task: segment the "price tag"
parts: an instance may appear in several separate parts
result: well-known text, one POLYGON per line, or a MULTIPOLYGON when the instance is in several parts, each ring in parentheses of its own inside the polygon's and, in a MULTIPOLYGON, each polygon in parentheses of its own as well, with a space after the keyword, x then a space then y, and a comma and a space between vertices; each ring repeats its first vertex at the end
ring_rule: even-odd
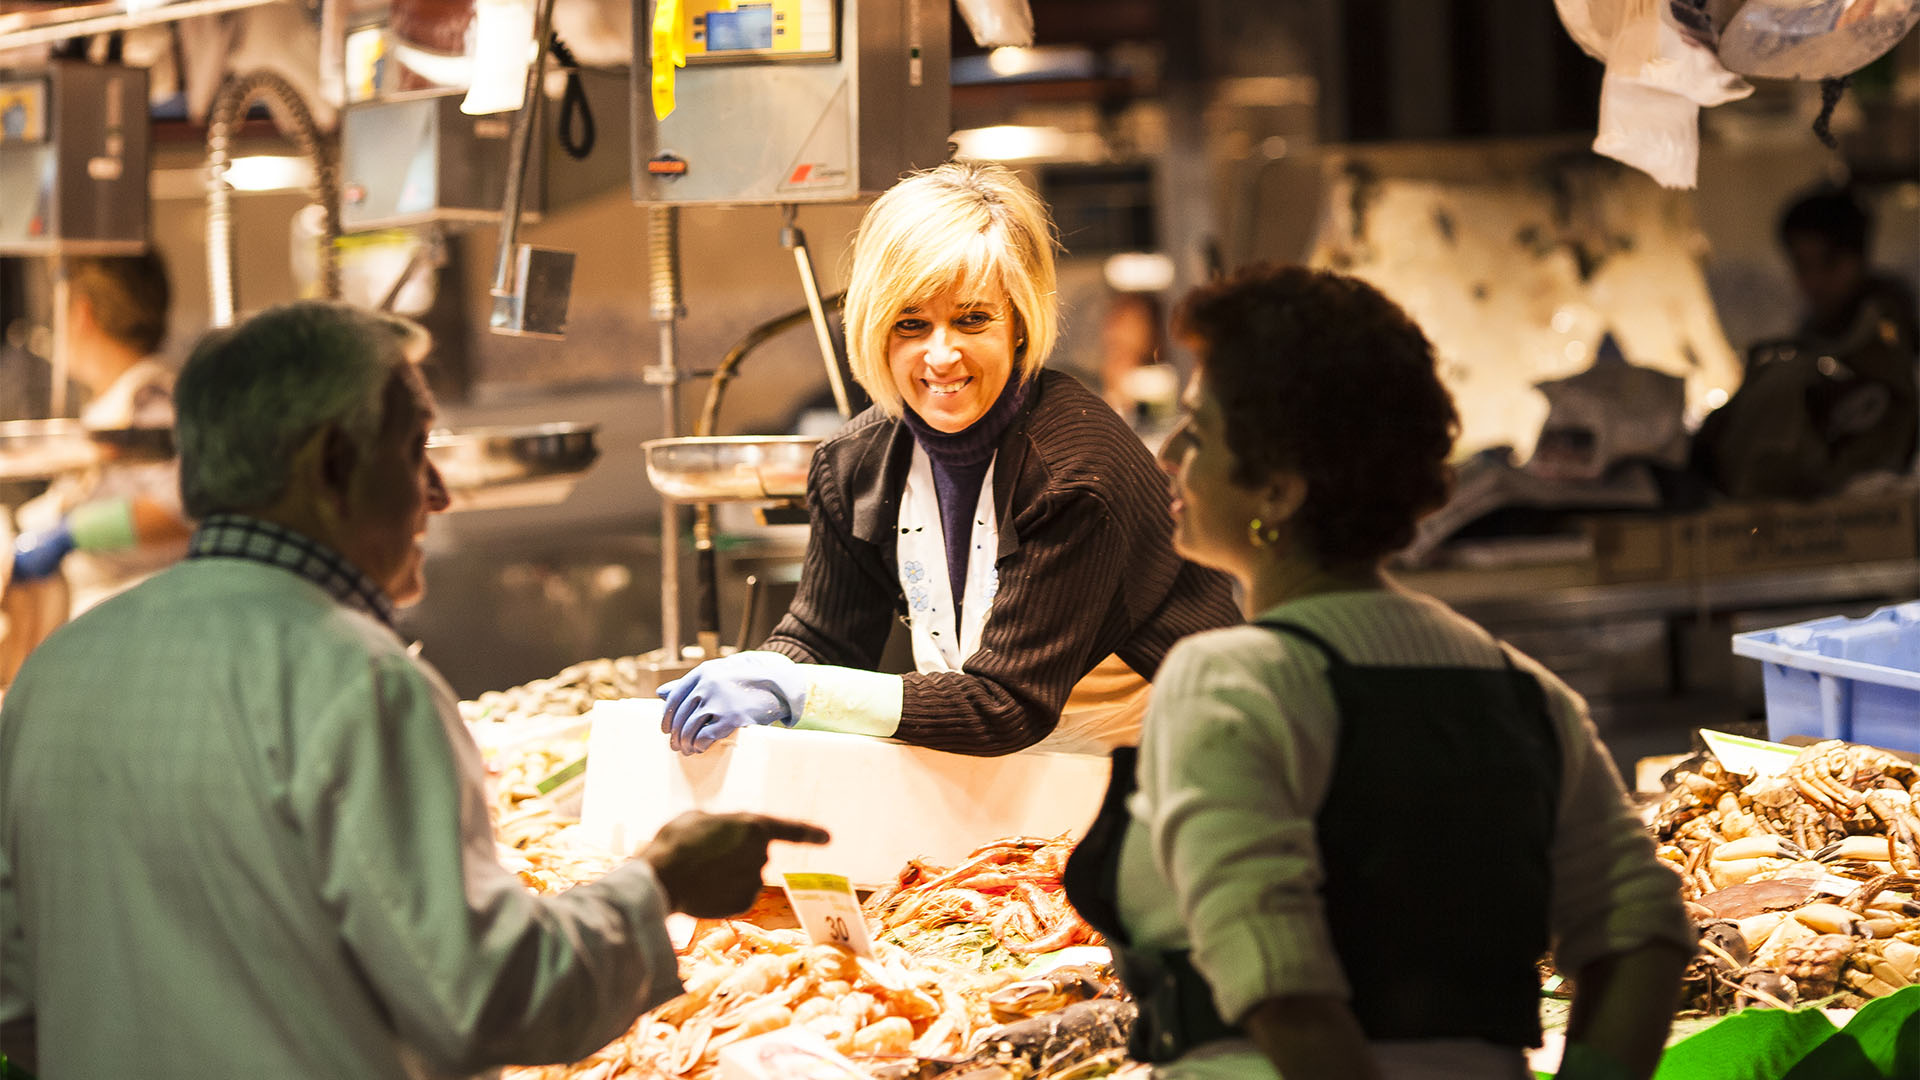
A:
POLYGON ((783 875, 785 891, 798 920, 814 942, 847 948, 858 957, 874 957, 870 936, 853 889, 845 877, 827 874, 790 874, 783 875))

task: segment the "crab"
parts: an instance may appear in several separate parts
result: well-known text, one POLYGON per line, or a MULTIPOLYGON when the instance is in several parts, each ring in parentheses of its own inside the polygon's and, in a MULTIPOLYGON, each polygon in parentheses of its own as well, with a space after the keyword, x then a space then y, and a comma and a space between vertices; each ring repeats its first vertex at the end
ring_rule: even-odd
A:
POLYGON ((1766 969, 1754 969, 1743 976, 1735 987, 1735 1007, 1763 1006, 1785 1010, 1792 1009, 1799 999, 1798 989, 1791 980, 1777 972, 1766 969))
POLYGON ((1867 999, 1886 996, 1908 986, 1920 984, 1920 930, 1902 932, 1894 937, 1867 942, 1849 958, 1847 967, 1841 974, 1843 987, 1851 996, 1867 999))
POLYGON ((1800 786, 1786 774, 1759 778, 1746 785, 1742 792, 1762 829, 1790 840, 1803 849, 1814 850, 1848 834, 1845 820, 1829 811, 1826 803, 1810 802, 1800 786))
POLYGON ((1672 838, 1685 825, 1706 815, 1718 805, 1722 795, 1732 792, 1742 777, 1727 770, 1717 759, 1707 758, 1694 770, 1681 770, 1674 773, 1671 790, 1659 806, 1652 823, 1660 838, 1672 838))
POLYGON ((997 1064, 1019 1077, 1039 1073, 1053 1074, 1062 1069, 1097 1069, 1122 1058, 1138 1013, 1134 1003, 1100 999, 1074 1003, 1062 1009, 984 1031, 975 1036, 967 1062, 970 1066, 997 1064))
POLYGON ((1920 817, 1913 795, 1899 788, 1877 787, 1866 791, 1864 799, 1864 809, 1883 826, 1888 838, 1889 861, 1892 869, 1920 872, 1920 817))
POLYGON ((1844 821, 1863 806, 1866 790, 1886 786, 1909 791, 1916 778, 1914 766, 1888 753, 1870 747, 1850 745, 1835 739, 1810 745, 1800 752, 1788 766, 1785 776, 1804 797, 1844 821))
POLYGON ((1858 1005, 1867 998, 1881 996, 1920 981, 1920 917, 1912 901, 1899 898, 1885 899, 1882 894, 1895 885, 1920 886, 1920 875, 1887 873, 1864 883, 1838 905, 1813 905, 1839 908, 1823 928, 1832 931, 1785 947, 1779 971, 1795 981, 1805 997, 1823 997, 1840 991, 1844 1003, 1858 1005), (1880 934, 1884 921, 1868 917, 1883 912, 1892 914, 1901 928, 1890 934, 1880 934), (1859 917, 1858 924, 1834 925, 1841 911, 1859 917))
POLYGON ((988 995, 987 1001, 994 1019, 1003 1023, 1028 1018, 1057 1010, 1075 1002, 1121 996, 1119 984, 1109 968, 1083 964, 1058 967, 1038 976, 1013 982, 988 995))
POLYGON ((1838 987, 1841 975, 1857 951, 1863 939, 1852 934, 1822 934, 1785 946, 1778 969, 1780 974, 1792 980, 1804 999, 1822 998, 1832 995, 1838 987))

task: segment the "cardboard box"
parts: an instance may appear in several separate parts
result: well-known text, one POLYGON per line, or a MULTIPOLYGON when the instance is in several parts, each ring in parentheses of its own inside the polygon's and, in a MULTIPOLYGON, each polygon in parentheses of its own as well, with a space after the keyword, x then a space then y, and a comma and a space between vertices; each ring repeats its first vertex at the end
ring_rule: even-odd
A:
POLYGON ((1590 524, 1594 539, 1597 579, 1603 583, 1697 579, 1814 566, 1870 562, 1913 557, 1920 548, 1916 541, 1916 494, 1909 491, 1881 496, 1840 498, 1804 503, 1782 501, 1721 506, 1691 514, 1668 517, 1625 515, 1595 518, 1590 524))
POLYGON ((1684 576, 1674 560, 1672 518, 1650 515, 1622 514, 1592 518, 1588 526, 1593 542, 1596 581, 1601 584, 1665 581, 1684 576))
POLYGON ((1715 508, 1675 521, 1675 559, 1694 578, 1811 566, 1867 562, 1912 557, 1916 552, 1915 496, 1910 492, 1891 496, 1826 500, 1813 503, 1769 503, 1715 508))

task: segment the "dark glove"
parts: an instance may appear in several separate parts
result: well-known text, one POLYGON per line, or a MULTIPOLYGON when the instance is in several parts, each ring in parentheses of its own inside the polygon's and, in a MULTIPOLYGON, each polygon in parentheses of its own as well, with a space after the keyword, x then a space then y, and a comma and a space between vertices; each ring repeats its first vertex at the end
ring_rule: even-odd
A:
POLYGON ((809 665, 801 665, 781 654, 768 651, 747 651, 707 661, 682 678, 664 684, 656 691, 666 702, 661 728, 669 737, 671 747, 686 755, 699 754, 740 727, 778 723, 791 728, 803 712, 810 683, 809 665))
POLYGON ((12 566, 12 581, 33 582, 49 578, 57 573, 63 560, 75 547, 75 538, 67 522, 63 520, 58 526, 42 532, 22 534, 15 541, 12 566))

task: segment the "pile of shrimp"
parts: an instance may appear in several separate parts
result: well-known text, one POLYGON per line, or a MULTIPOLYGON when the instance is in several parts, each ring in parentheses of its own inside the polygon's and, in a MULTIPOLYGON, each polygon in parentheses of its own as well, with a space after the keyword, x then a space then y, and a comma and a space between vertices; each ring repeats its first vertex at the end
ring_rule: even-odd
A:
POLYGON ((763 930, 741 921, 707 924, 682 957, 680 967, 686 993, 642 1016, 630 1031, 585 1060, 571 1065, 507 1069, 502 1080, 710 1080, 717 1073, 720 1052, 735 1042, 794 1025, 808 1029, 858 1065, 869 1068, 926 1058, 952 1058, 962 1053, 979 1033, 995 1026, 987 995, 1011 977, 933 966, 888 943, 876 943, 874 960, 863 960, 836 946, 812 944, 800 930, 763 930))
POLYGON ((957 923, 984 926, 1001 948, 1014 956, 1045 953, 1072 945, 1104 943, 1067 901, 1061 887, 1061 872, 1075 842, 1068 834, 1053 838, 1013 837, 993 842, 971 852, 960 865, 947 869, 917 859, 910 862, 893 884, 874 893, 863 906, 869 923, 876 934, 890 936, 917 954, 925 952, 914 945, 957 923))

